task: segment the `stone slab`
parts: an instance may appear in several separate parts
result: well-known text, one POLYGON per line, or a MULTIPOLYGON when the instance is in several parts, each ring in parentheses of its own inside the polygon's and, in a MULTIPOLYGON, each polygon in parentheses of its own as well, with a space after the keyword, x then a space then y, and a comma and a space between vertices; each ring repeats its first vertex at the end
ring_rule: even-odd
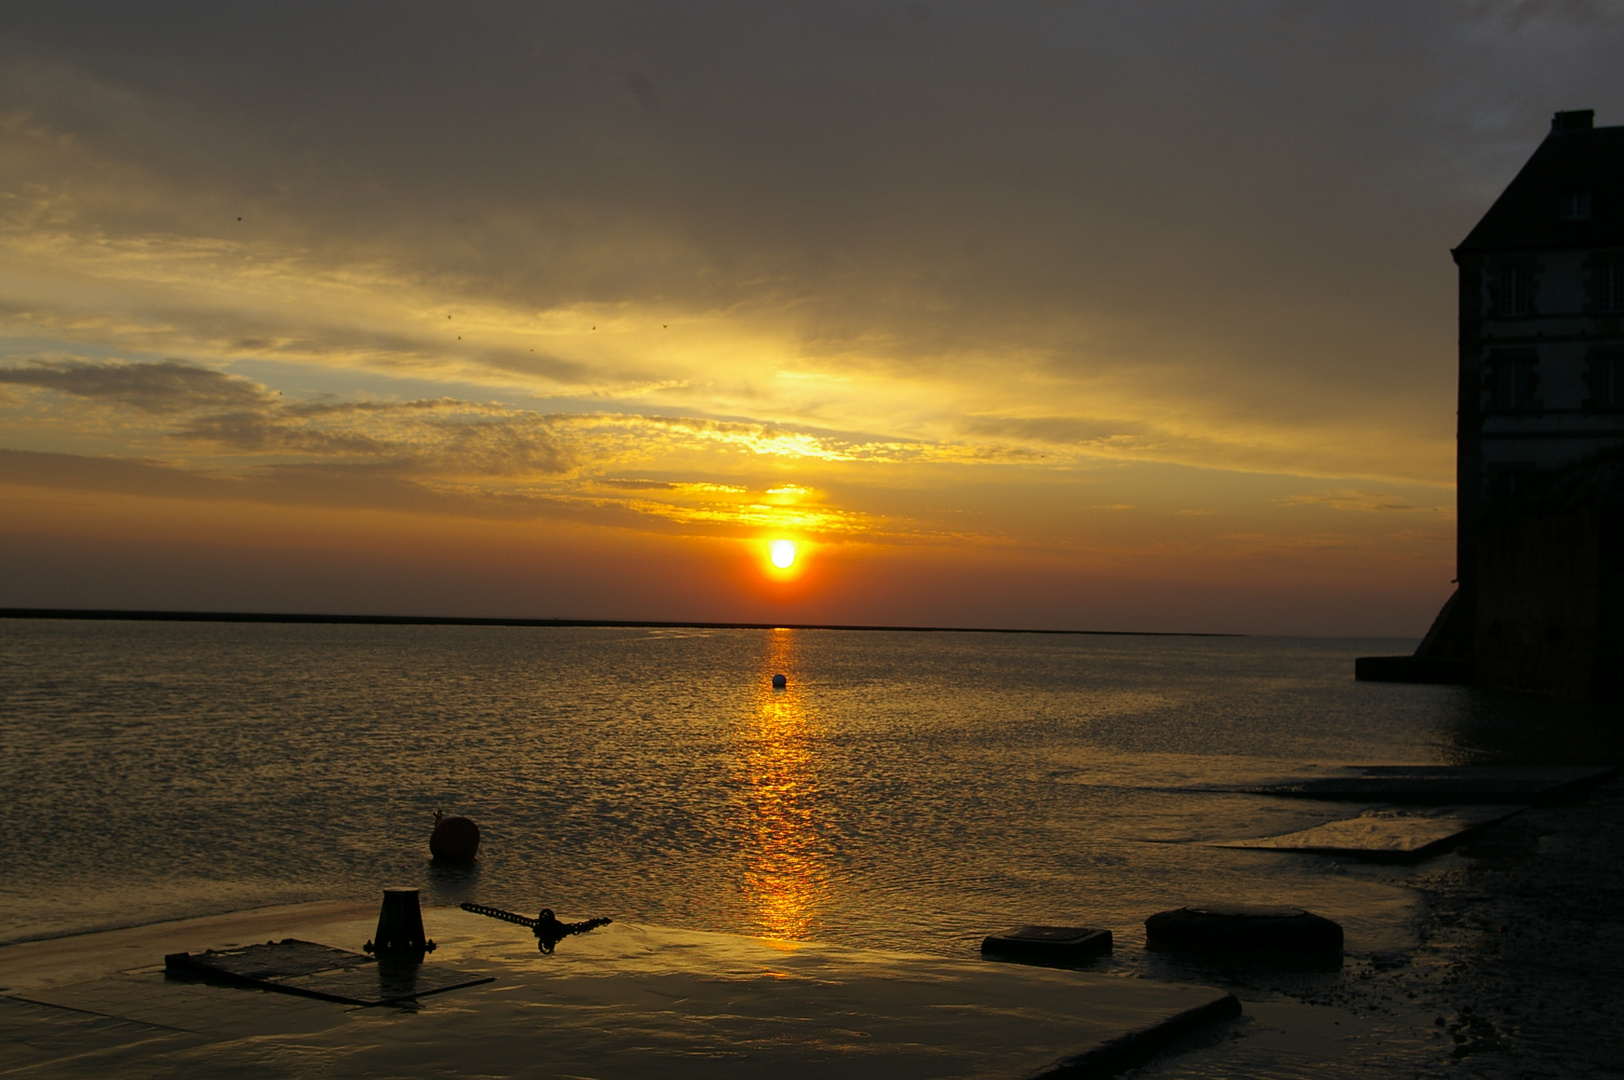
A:
POLYGON ((1289 779, 1237 789, 1246 793, 1319 800, 1416 805, 1457 806, 1471 804, 1537 804, 1551 801, 1572 792, 1613 778, 1619 773, 1615 767, 1378 765, 1355 767, 1331 775, 1289 779))
POLYGON ((1236 999, 1220 990, 1120 977, 615 923, 540 954, 530 933, 454 909, 427 908, 424 920, 440 947, 424 967, 445 964, 495 981, 423 1000, 414 1007, 355 1008, 307 998, 164 977, 162 956, 288 936, 345 947, 365 940, 374 927, 376 904, 244 913, 238 926, 226 917, 0 948, 0 1069, 63 1077, 153 1077, 436 1076, 749 1077, 907 1080, 928 1077, 1101 1076, 1126 1067, 1187 1028, 1238 1014, 1236 999), (75 1055, 63 1031, 100 1024, 92 1051, 75 1055))
POLYGON ((1089 963, 1112 951, 1114 937, 1109 929, 1039 925, 1024 925, 985 937, 981 947, 982 955, 991 959, 1054 965, 1073 965, 1089 963))
POLYGON ((339 969, 346 969, 375 964, 375 959, 365 954, 292 938, 195 953, 185 952, 165 955, 166 971, 194 971, 200 974, 212 974, 259 982, 303 976, 339 969))
POLYGON ((1525 810, 1523 805, 1472 805, 1430 808, 1376 808, 1359 815, 1276 836, 1219 842, 1209 845, 1216 847, 1350 856, 1377 861, 1413 862, 1434 855, 1478 830, 1525 810))
POLYGON ((1340 967, 1344 938, 1343 928, 1334 921, 1299 907, 1269 905, 1204 904, 1159 912, 1145 919, 1146 939, 1148 948, 1187 952, 1241 954, 1253 960, 1332 960, 1340 967))
POLYGON ((320 998, 347 1004, 370 1006, 410 1000, 491 981, 491 976, 478 976, 439 964, 376 960, 370 956, 291 938, 202 953, 178 953, 165 956, 166 975, 230 981, 275 991, 320 998))

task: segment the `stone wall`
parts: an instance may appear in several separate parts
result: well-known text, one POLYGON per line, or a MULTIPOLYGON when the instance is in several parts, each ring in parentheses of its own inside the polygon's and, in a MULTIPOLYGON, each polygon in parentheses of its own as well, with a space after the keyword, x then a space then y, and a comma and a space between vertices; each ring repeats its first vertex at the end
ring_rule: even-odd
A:
POLYGON ((1555 474, 1540 489, 1509 501, 1485 515, 1479 527, 1474 646, 1474 681, 1481 685, 1571 697, 1619 700, 1624 692, 1624 508, 1624 460, 1611 453, 1555 474))

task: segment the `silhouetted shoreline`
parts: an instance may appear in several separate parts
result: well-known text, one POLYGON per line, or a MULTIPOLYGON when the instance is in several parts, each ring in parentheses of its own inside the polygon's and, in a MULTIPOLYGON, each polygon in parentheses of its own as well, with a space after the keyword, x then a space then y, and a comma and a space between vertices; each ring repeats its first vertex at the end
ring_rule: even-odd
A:
POLYGON ((168 611, 110 609, 0 608, 0 618, 246 623, 469 626, 690 629, 776 629, 898 632, 1027 634, 1156 637, 1246 637, 1251 635, 1215 632, 1066 629, 798 623, 784 622, 729 622, 427 616, 347 614, 168 611))

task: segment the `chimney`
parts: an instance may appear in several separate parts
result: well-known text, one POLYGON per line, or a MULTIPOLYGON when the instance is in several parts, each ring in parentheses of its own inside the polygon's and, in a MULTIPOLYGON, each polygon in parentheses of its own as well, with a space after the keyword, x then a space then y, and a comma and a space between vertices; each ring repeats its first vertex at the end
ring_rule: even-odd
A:
POLYGON ((1552 131, 1585 130, 1593 128, 1594 124, 1594 110, 1577 110, 1575 111, 1559 111, 1554 114, 1552 122, 1552 131))

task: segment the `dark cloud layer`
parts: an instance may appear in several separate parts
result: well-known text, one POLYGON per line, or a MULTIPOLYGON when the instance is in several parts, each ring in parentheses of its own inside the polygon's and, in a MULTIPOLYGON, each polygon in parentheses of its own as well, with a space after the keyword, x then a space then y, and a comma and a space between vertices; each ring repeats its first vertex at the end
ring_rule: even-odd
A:
POLYGON ((105 404, 173 418, 165 435, 235 454, 369 459, 394 471, 428 475, 501 477, 551 475, 567 471, 573 463, 565 442, 554 429, 556 418, 449 399, 398 402, 286 401, 250 379, 178 363, 89 363, 58 360, 0 369, 0 383, 40 388, 105 404))
POLYGON ((201 408, 256 407, 268 404, 272 397, 260 386, 248 380, 177 362, 137 364, 97 364, 41 361, 15 368, 0 368, 0 383, 49 389, 81 398, 114 402, 151 413, 172 413, 201 408))
POLYGON ((123 458, 0 449, 0 483, 74 491, 213 501, 247 501, 274 505, 383 510, 445 516, 510 520, 563 519, 615 525, 649 525, 618 507, 604 507, 535 495, 506 495, 448 490, 421 483, 389 464, 310 463, 261 469, 248 476, 230 476, 194 471, 159 462, 123 458))
POLYGON ((1613 65, 1624 30, 1616 5, 1454 2, 1436 4, 1122 3, 515 4, 9 4, 3 16, 4 102, 169 194, 147 205, 105 203, 91 210, 108 230, 168 227, 383 255, 458 288, 537 305, 665 300, 696 309, 789 312, 807 346, 835 356, 859 340, 887 339, 896 365, 923 364, 965 346, 1036 348, 1062 373, 1175 363, 1198 394, 1242 414, 1383 406, 1369 371, 1441 394, 1446 372, 1416 375, 1414 333, 1442 342, 1437 302, 1447 298, 1447 254, 1558 107, 1598 107, 1603 120, 1624 116, 1613 65), (1359 393, 1305 404, 1305 393, 1339 384, 1359 393))

